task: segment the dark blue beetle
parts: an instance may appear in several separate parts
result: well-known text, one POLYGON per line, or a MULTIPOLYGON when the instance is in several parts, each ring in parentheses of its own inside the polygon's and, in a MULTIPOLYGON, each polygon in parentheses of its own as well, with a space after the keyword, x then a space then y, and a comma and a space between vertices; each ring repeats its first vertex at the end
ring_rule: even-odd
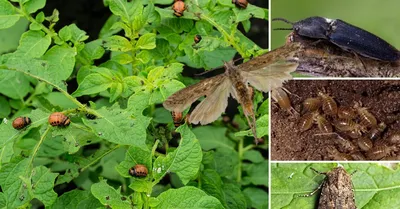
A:
POLYGON ((387 42, 375 35, 369 32, 338 19, 330 19, 322 17, 310 17, 294 23, 282 18, 276 18, 272 20, 275 21, 279 20, 293 25, 293 28, 278 28, 274 30, 294 30, 295 33, 301 36, 317 39, 324 39, 334 44, 347 51, 351 51, 363 56, 374 59, 393 62, 400 59, 399 51, 387 42))

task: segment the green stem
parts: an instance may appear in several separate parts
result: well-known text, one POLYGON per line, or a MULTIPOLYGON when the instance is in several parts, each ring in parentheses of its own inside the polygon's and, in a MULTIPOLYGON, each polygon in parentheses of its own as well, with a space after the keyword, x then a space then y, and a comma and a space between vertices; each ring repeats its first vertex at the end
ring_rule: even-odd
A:
POLYGON ((36 19, 35 19, 22 8, 24 8, 22 4, 20 3, 21 10, 20 8, 15 7, 16 11, 22 15, 30 21, 30 22, 35 23, 41 26, 41 28, 45 33, 50 35, 55 41, 56 42, 63 42, 54 31, 51 30, 41 23, 37 22, 36 19))
POLYGON ((237 182, 241 182, 242 172, 242 166, 243 152, 244 154, 243 147, 243 140, 242 136, 239 140, 238 149, 238 159, 239 157, 238 167, 237 182))
POLYGON ((51 127, 52 126, 48 125, 45 131, 42 135, 39 141, 34 148, 32 152, 32 155, 30 159, 29 166, 26 168, 29 168, 31 164, 32 165, 34 158, 37 153, 39 148, 43 142, 47 135, 51 127))
POLYGON ((256 147, 254 144, 250 144, 252 145, 249 145, 243 148, 243 153, 245 153, 247 151, 252 149, 256 147))

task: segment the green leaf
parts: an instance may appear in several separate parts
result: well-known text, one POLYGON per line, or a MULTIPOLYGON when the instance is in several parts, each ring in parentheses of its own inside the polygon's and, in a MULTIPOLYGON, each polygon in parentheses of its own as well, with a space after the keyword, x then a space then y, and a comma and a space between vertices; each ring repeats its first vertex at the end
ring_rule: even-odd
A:
POLYGON ((202 153, 200 145, 194 134, 190 130, 187 126, 188 125, 184 125, 179 127, 176 131, 181 133, 182 138, 178 147, 175 151, 167 154, 167 156, 161 156, 156 159, 154 163, 153 170, 153 176, 156 181, 158 181, 168 172, 173 172, 177 174, 184 185, 186 185, 191 179, 195 178, 200 167, 201 162, 202 158, 202 153))
POLYGON ((48 73, 49 74, 45 75, 53 79, 50 80, 57 80, 58 82, 62 82, 66 80, 71 74, 73 70, 75 63, 75 58, 76 52, 74 48, 65 47, 57 46, 52 46, 54 47, 50 48, 43 57, 44 60, 48 61, 48 67, 47 71, 48 73))
POLYGON ((21 36, 26 30, 30 22, 22 17, 16 24, 9 28, 0 30, 0 43, 1 47, 0 50, 0 54, 2 54, 16 50, 19 44, 19 41, 21 36))
POLYGON ((69 209, 88 208, 99 208, 103 206, 89 191, 76 190, 72 190, 61 195, 55 202, 52 206, 51 208, 54 209, 69 209))
POLYGON ((20 56, 23 56, 27 58, 38 58, 42 56, 47 50, 50 45, 51 41, 51 37, 48 35, 44 35, 46 34, 41 31, 26 31, 21 37, 20 43, 16 52, 20 54, 20 56))
POLYGON ((98 39, 99 40, 92 41, 88 43, 86 43, 83 50, 79 52, 80 55, 86 59, 88 64, 93 64, 93 60, 99 59, 104 55, 105 51, 103 47, 102 46, 102 40, 98 39))
POLYGON ((59 37, 63 40, 65 41, 69 41, 72 37, 72 35, 71 28, 68 26, 64 26, 64 27, 60 29, 59 33, 59 37))
POLYGON ((106 43, 104 45, 106 48, 112 51, 120 51, 125 52, 129 51, 133 49, 133 47, 129 40, 126 38, 121 36, 115 35, 105 39, 106 43))
POLYGON ((247 173, 249 175, 243 178, 247 180, 245 181, 249 181, 255 185, 263 185, 267 187, 268 187, 268 162, 269 161, 265 160, 261 163, 245 164, 246 166, 244 169, 247 173))
POLYGON ((146 129, 150 121, 150 119, 141 115, 135 115, 134 119, 131 115, 131 113, 126 110, 121 109, 116 105, 108 109, 104 107, 96 111, 101 115, 97 119, 93 120, 84 120, 84 123, 91 128, 100 138, 105 139, 111 142, 124 145, 135 145, 144 149, 148 148, 145 143, 146 139, 146 129))
POLYGON ((111 11, 114 15, 120 16, 122 20, 126 23, 129 23, 132 17, 132 15, 135 9, 134 7, 135 5, 131 3, 126 2, 126 0, 109 0, 108 3, 109 3, 109 7, 111 11))
POLYGON ((31 180, 32 186, 33 197, 36 198, 42 202, 45 206, 49 206, 53 204, 55 201, 57 197, 57 195, 53 190, 55 178, 59 175, 55 173, 51 173, 51 171, 47 168, 43 166, 38 166, 40 167, 35 167, 32 172, 31 180))
POLYGON ((0 95, 0 118, 4 118, 8 116, 11 112, 11 108, 9 103, 6 98, 0 95))
POLYGON ((152 33, 149 33, 142 35, 139 39, 136 44, 136 48, 143 49, 154 49, 156 46, 156 34, 152 33))
POLYGON ((32 88, 28 79, 25 75, 19 72, 8 71, 0 70, 0 93, 4 95, 13 99, 17 99, 22 100, 32 89, 32 88))
POLYGON ((187 186, 179 189, 169 189, 168 191, 164 192, 157 197, 158 204, 153 206, 155 209, 172 208, 185 208, 189 209, 191 208, 195 209, 199 208, 222 209, 224 208, 220 202, 215 197, 209 196, 206 193, 199 189, 191 186, 187 186))
MULTIPOLYGON (((314 208, 318 201, 318 195, 314 195, 306 198, 302 197, 297 197, 297 195, 307 194, 312 192, 322 183, 324 176, 316 173, 309 168, 312 167, 321 172, 328 172, 339 165, 333 163, 319 164, 308 164, 304 163, 294 164, 277 164, 275 163, 271 165, 272 184, 271 203, 271 208, 280 208, 284 207, 289 209, 292 208, 314 208)), ((356 171, 352 176, 352 180, 355 192, 355 197, 357 208, 369 209, 376 208, 395 208, 400 204, 400 200, 397 198, 400 192, 400 170, 398 165, 393 169, 374 163, 367 164, 365 163, 357 164, 341 164, 346 170, 350 174, 356 171)))
POLYGON ((264 159, 260 152, 255 150, 249 150, 245 152, 244 151, 243 159, 249 160, 250 161, 254 163, 259 163, 263 161, 264 161, 264 159))
POLYGON ((119 164, 116 168, 120 175, 127 178, 127 177, 131 177, 128 172, 130 168, 138 164, 142 164, 142 165, 146 166, 149 171, 149 175, 151 175, 152 162, 152 158, 150 150, 141 148, 136 146, 130 146, 130 147, 126 153, 125 159, 119 164))
POLYGON ((68 26, 68 27, 71 33, 71 38, 70 40, 74 43, 82 42, 88 39, 90 37, 88 36, 87 36, 85 31, 78 28, 75 24, 72 24, 68 26))
POLYGON ((113 81, 111 76, 103 73, 102 74, 98 73, 92 73, 94 74, 90 74, 84 78, 82 82, 79 84, 78 88, 72 95, 72 96, 77 97, 84 95, 88 95, 98 93, 106 90, 111 87, 113 81))
POLYGON ((227 204, 227 208, 237 208, 235 209, 247 208, 246 200, 244 195, 240 189, 241 188, 237 185, 232 183, 224 183, 223 188, 225 200, 227 204))
POLYGON ((253 187, 248 187, 243 190, 243 192, 246 196, 250 198, 252 207, 258 209, 268 209, 268 193, 261 189, 253 187))
POLYGON ((19 19, 21 15, 16 12, 15 9, 11 3, 6 0, 0 0, 0 29, 8 28, 14 25, 19 19))
POLYGON ((24 4, 24 7, 25 9, 29 14, 34 13, 40 9, 41 9, 45 6, 46 2, 46 0, 30 0, 24 4))
POLYGON ((112 36, 112 35, 117 33, 122 29, 114 29, 112 28, 114 24, 118 22, 120 19, 119 17, 113 14, 107 19, 107 21, 106 22, 101 29, 99 34, 99 38, 106 38, 112 36))
POLYGON ((4 194, 5 194, 7 201, 7 208, 15 208, 23 205, 28 202, 33 198, 31 193, 28 192, 27 184, 23 182, 20 178, 20 176, 26 178, 28 174, 28 170, 31 169, 31 165, 29 165, 29 159, 19 159, 6 164, 1 168, 0 173, 0 185, 4 194))
POLYGON ((42 23, 45 19, 45 15, 44 12, 40 12, 36 15, 35 19, 38 23, 42 23))
POLYGON ((131 207, 129 199, 120 194, 120 188, 117 190, 107 184, 106 180, 102 180, 98 183, 96 183, 91 186, 91 191, 94 197, 96 197, 103 205, 107 205, 112 208, 119 209, 124 209, 129 208, 131 207))

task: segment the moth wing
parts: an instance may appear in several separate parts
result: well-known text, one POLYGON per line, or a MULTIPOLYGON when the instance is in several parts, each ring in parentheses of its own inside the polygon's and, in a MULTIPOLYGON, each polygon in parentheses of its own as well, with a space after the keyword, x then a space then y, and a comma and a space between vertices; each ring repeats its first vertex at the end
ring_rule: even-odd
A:
POLYGON ((292 78, 290 73, 295 71, 299 63, 286 62, 282 63, 281 62, 268 65, 258 70, 246 71, 241 71, 243 77, 244 77, 245 81, 257 89, 264 92, 268 92, 269 90, 277 88, 282 86, 283 82, 292 78))
POLYGON ((216 120, 226 108, 228 103, 228 98, 231 92, 232 87, 232 83, 228 77, 224 77, 224 78, 221 82, 214 90, 211 94, 207 95, 205 99, 199 104, 195 108, 190 115, 189 120, 190 123, 197 124, 199 123, 203 125, 210 123, 216 120))
POLYGON ((170 96, 164 101, 163 105, 167 110, 177 112, 183 112, 187 108, 194 102, 199 98, 203 96, 206 96, 212 93, 217 86, 221 83, 221 80, 224 80, 224 75, 222 74, 209 78, 205 79, 196 84, 189 86, 178 91, 170 96))

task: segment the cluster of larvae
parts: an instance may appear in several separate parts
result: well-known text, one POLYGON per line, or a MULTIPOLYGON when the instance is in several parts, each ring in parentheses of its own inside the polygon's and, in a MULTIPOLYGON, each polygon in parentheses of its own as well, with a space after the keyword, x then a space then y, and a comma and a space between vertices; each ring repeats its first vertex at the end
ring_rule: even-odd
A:
MULTIPOLYGON (((69 117, 60 112, 54 112, 49 116, 48 121, 50 125, 55 126, 64 127, 69 125, 70 124, 70 120, 69 117)), ((31 119, 28 117, 18 117, 13 121, 12 125, 14 129, 20 130, 26 127, 32 123, 31 119)))
MULTIPOLYGON (((391 160, 399 158, 397 155, 400 150, 400 132, 392 134, 384 138, 382 136, 386 129, 386 124, 382 122, 378 122, 374 115, 370 113, 366 107, 362 107, 361 102, 354 102, 354 105, 349 107, 343 106, 338 106, 334 98, 320 90, 318 97, 308 98, 302 102, 302 107, 301 116, 298 122, 298 128, 301 133, 309 130, 316 124, 321 133, 315 135, 325 136, 330 134, 335 136, 335 146, 327 146, 328 158, 334 160, 391 160)), ((292 114, 298 114, 296 110, 291 106, 289 98, 283 89, 277 89, 272 95, 273 99, 278 103, 280 107, 292 114)))

